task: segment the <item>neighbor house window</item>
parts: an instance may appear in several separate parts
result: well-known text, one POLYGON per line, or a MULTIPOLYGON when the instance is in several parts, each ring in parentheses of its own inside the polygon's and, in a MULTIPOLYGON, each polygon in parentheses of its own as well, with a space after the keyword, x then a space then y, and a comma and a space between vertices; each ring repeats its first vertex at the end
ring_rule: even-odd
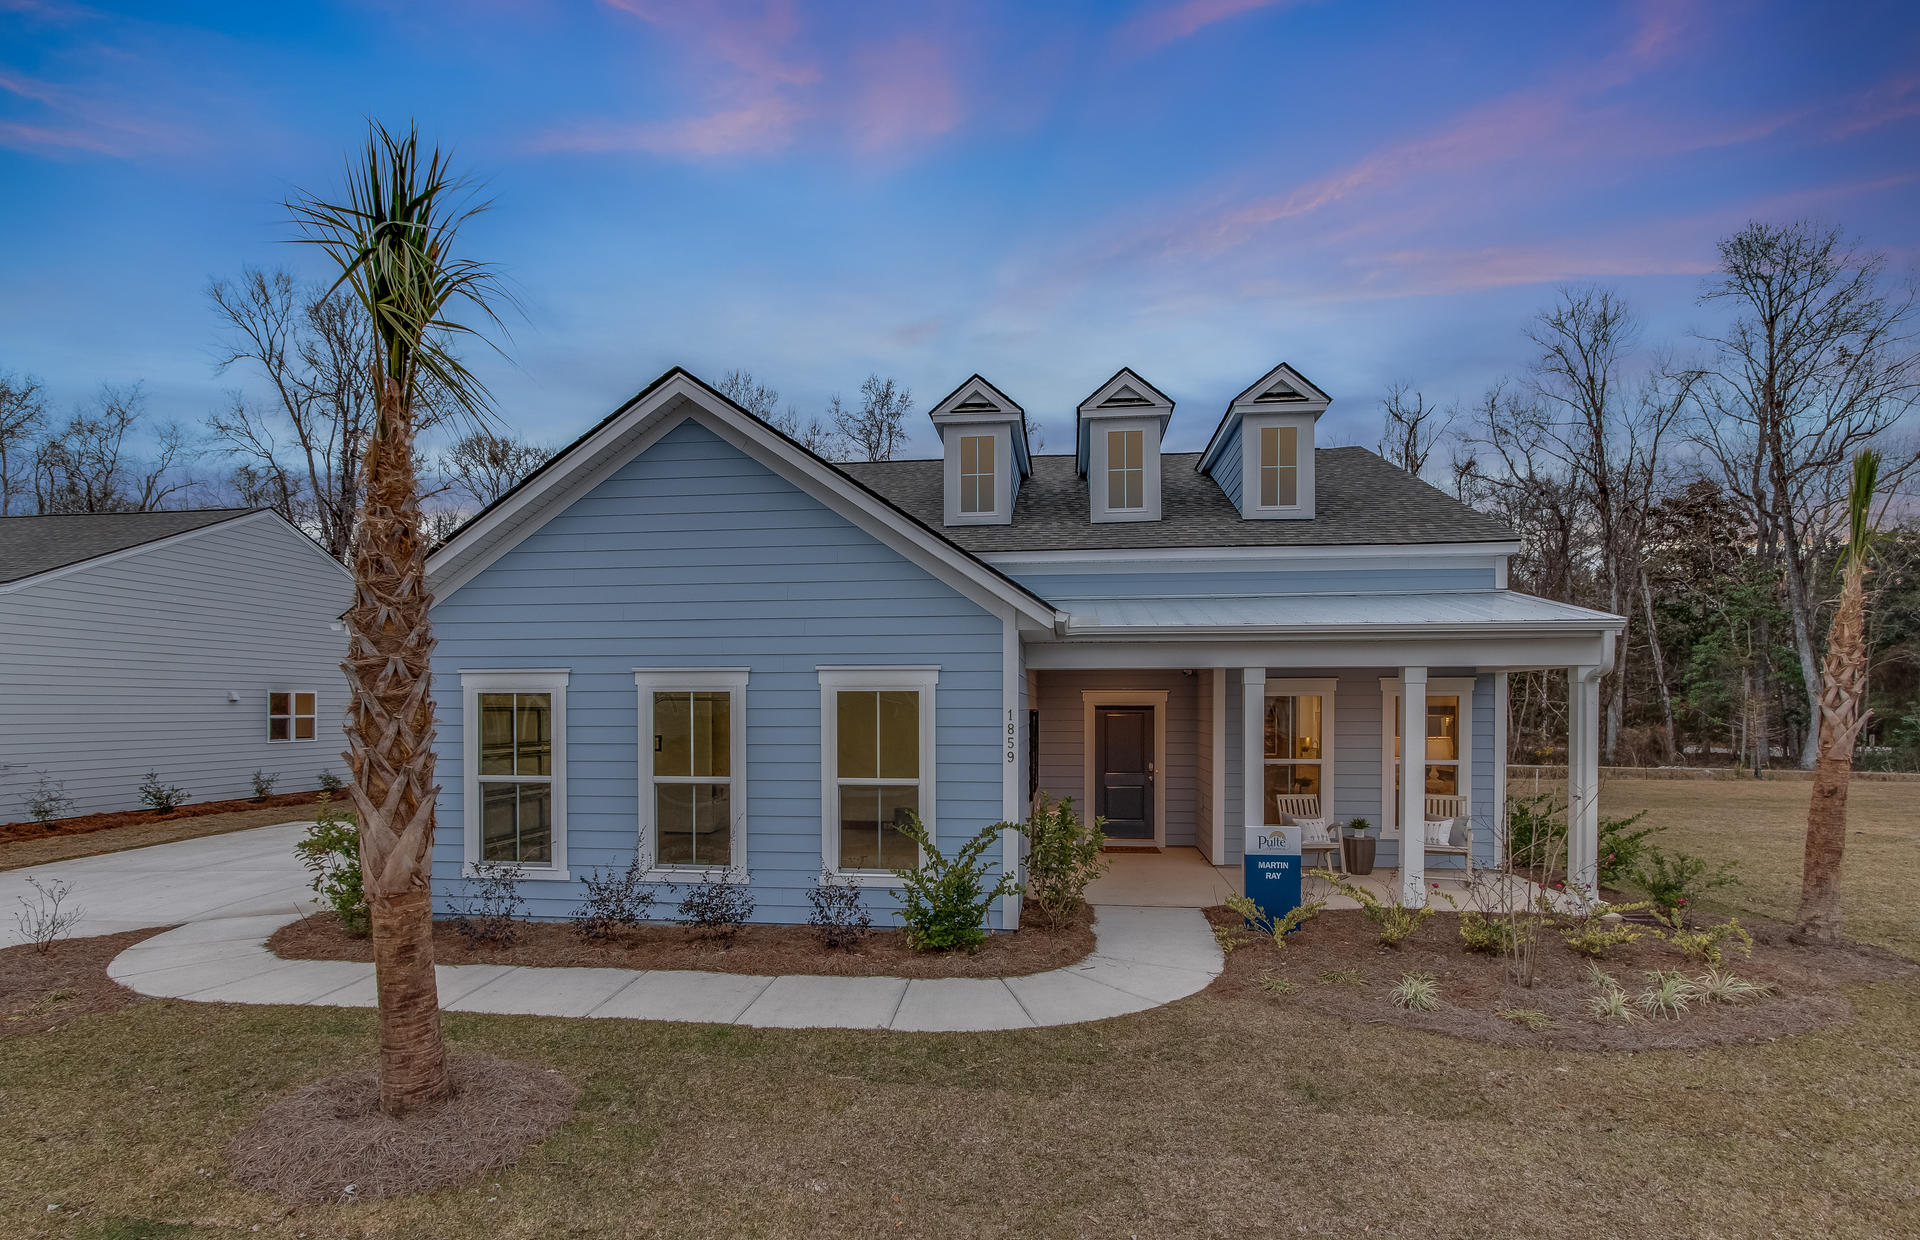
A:
POLYGON ((269 742, 316 739, 316 711, 317 695, 312 692, 290 691, 274 691, 269 693, 269 742))
MULTIPOLYGON (((1469 719, 1473 689, 1471 680, 1449 681, 1428 681, 1421 774, 1423 794, 1430 797, 1471 797, 1469 719)), ((1400 724, 1400 692, 1398 682, 1393 681, 1382 699, 1386 720, 1384 730, 1390 737, 1384 786, 1391 789, 1384 816, 1390 825, 1397 820, 1402 775, 1404 747, 1400 724)))
POLYGON ((530 877, 564 876, 565 770, 565 672, 463 672, 463 686, 469 864, 514 864, 528 869, 530 877))
POLYGON ((1261 507, 1292 507, 1298 505, 1298 428, 1290 426, 1265 426, 1259 430, 1259 502, 1261 507))
POLYGON ((840 873, 879 875, 920 864, 919 847, 900 829, 913 816, 933 832, 933 700, 937 671, 923 668, 822 669, 823 799, 823 851, 827 866, 840 873))
POLYGON ((744 875, 745 763, 745 669, 643 669, 635 672, 640 714, 641 838, 657 869, 726 868, 744 875))
POLYGON ((1107 467, 1108 509, 1138 509, 1144 507, 1144 431, 1139 429, 1109 431, 1107 467))
POLYGON ((995 509, 995 438, 991 435, 968 435, 962 437, 960 443, 960 511, 967 514, 992 513, 995 509))

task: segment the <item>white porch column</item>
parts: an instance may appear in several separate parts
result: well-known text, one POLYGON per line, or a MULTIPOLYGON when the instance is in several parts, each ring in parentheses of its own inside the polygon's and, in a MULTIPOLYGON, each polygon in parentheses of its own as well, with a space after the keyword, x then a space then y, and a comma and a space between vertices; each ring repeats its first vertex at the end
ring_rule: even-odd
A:
POLYGON ((1569 667, 1568 671, 1570 691, 1568 753, 1568 861, 1569 887, 1597 899, 1599 711, 1599 667, 1569 667))
POLYGON ((1243 827, 1257 827, 1269 825, 1264 793, 1264 705, 1266 672, 1264 667, 1242 669, 1243 695, 1243 827))
POLYGON ((1427 667, 1403 667, 1401 674, 1400 719, 1400 791, 1396 812, 1400 833, 1400 904, 1410 908, 1424 907, 1427 899, 1425 863, 1425 754, 1427 695, 1427 667))

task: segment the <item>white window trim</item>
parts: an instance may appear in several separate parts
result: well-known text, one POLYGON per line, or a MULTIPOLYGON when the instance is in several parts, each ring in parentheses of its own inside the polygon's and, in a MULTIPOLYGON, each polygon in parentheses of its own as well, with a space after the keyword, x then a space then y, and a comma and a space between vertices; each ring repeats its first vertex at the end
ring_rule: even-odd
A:
MULTIPOLYGON (((1393 728, 1402 681, 1397 677, 1382 677, 1381 764, 1381 837, 1397 839, 1400 835, 1394 786, 1393 728)), ((1432 678, 1427 683, 1427 696, 1458 696, 1460 700, 1460 757, 1458 761, 1460 793, 1466 800, 1469 820, 1476 809, 1472 791, 1472 728, 1473 698, 1476 683, 1474 678, 1432 678)))
POLYGON ((319 736, 318 721, 320 710, 320 694, 314 690, 286 690, 268 690, 269 728, 268 744, 299 743, 316 743, 319 736), (308 694, 313 698, 314 710, 311 717, 314 722, 314 736, 300 739, 297 734, 297 720, 304 717, 297 710, 297 695, 302 693, 308 694), (279 716, 273 712, 271 698, 275 693, 286 693, 289 697, 289 714, 279 716), (288 736, 281 740, 274 740, 271 736, 271 721, 278 718, 288 719, 288 736))
POLYGON ((643 875, 644 882, 682 882, 709 869, 724 868, 726 882, 741 884, 748 882, 747 774, 746 737, 748 668, 634 668, 638 715, 637 741, 639 781, 637 842, 655 862, 643 875), (729 782, 733 820, 730 833, 732 854, 726 867, 660 865, 654 810, 653 779, 653 697, 656 692, 710 692, 723 691, 729 693, 729 782))
POLYGON ((960 438, 960 475, 961 488, 959 512, 963 516, 980 516, 997 512, 999 488, 997 435, 989 431, 984 433, 962 434, 960 438), (968 508, 965 503, 968 479, 984 479, 989 495, 994 501, 983 507, 968 508), (966 471, 965 445, 970 439, 986 443, 987 466, 984 470, 966 471))
POLYGON ((1162 511, 1162 468, 1160 439, 1163 425, 1158 416, 1132 416, 1121 418, 1110 417, 1088 418, 1088 464, 1087 479, 1091 521, 1098 523, 1144 521, 1159 521, 1162 511), (1139 430, 1142 438, 1142 506, 1135 508, 1113 508, 1108 505, 1108 436, 1109 432, 1139 430))
MULTIPOLYGON (((843 690, 866 691, 912 691, 920 694, 919 783, 920 818, 931 839, 938 841, 935 796, 936 688, 940 669, 930 666, 820 666, 821 754, 822 864, 831 872, 861 887, 889 887, 898 883, 892 874, 873 871, 842 871, 839 864, 839 824, 840 820, 836 693, 843 690)), ((919 863, 926 862, 923 848, 919 863)))
POLYGON ((570 673, 567 669, 489 669, 460 672, 462 697, 462 767, 464 810, 464 856, 463 877, 473 878, 494 865, 480 859, 481 831, 480 781, 478 772, 479 726, 478 695, 483 692, 543 692, 550 695, 553 751, 549 781, 552 791, 552 862, 545 866, 521 866, 521 878, 527 881, 570 881, 567 859, 566 800, 567 774, 566 747, 566 691, 570 673))
POLYGON ((1242 482, 1242 508, 1244 517, 1264 519, 1311 519, 1315 508, 1315 486, 1314 479, 1315 423, 1311 414, 1284 414, 1244 415, 1241 431, 1242 482), (1267 428, 1296 428, 1296 503, 1291 505, 1260 505, 1260 433, 1267 428))
POLYGON ((1166 827, 1166 790, 1168 782, 1166 747, 1169 690, 1101 690, 1083 689, 1083 812, 1090 823, 1096 813, 1096 733, 1098 708, 1104 706, 1150 706, 1153 712, 1154 740, 1154 836, 1151 840, 1111 839, 1108 845, 1115 849, 1164 847, 1166 827))
POLYGON ((1003 422, 988 424, 950 424, 943 429, 943 451, 944 525, 1010 524, 1012 515, 1014 458, 1011 424, 1003 422), (968 436, 991 436, 994 446, 994 508, 980 512, 962 512, 961 504, 961 439, 968 436))
MULTIPOLYGON (((1316 679, 1266 680, 1264 694, 1267 699, 1282 697, 1317 696, 1322 699, 1322 724, 1321 757, 1317 760, 1320 769, 1322 818, 1331 824, 1337 822, 1336 760, 1335 755, 1337 678, 1316 679)), ((1265 797, 1264 768, 1269 760, 1264 757, 1264 734, 1262 744, 1261 796, 1265 797)), ((1288 760, 1282 764, 1298 765, 1298 761, 1288 760)))

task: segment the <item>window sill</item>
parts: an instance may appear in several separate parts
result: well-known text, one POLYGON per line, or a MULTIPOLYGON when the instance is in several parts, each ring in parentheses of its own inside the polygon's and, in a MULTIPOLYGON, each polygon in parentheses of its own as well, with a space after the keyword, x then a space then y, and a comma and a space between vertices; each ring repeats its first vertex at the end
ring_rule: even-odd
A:
POLYGON ((895 887, 901 882, 898 877, 890 872, 858 871, 832 871, 833 880, 846 883, 860 889, 895 887))
MULTIPOLYGON (((703 882, 706 874, 722 867, 657 867, 644 872, 640 877, 640 881, 651 883, 685 884, 703 882)), ((745 886, 749 884, 749 877, 745 867, 726 867, 718 880, 728 885, 745 886)))
MULTIPOLYGON (((526 868, 521 871, 520 881, 556 882, 571 881, 571 874, 567 869, 545 867, 541 868, 526 868)), ((486 871, 498 868, 495 864, 472 862, 467 862, 463 867, 461 877, 465 879, 476 879, 482 877, 486 871)))

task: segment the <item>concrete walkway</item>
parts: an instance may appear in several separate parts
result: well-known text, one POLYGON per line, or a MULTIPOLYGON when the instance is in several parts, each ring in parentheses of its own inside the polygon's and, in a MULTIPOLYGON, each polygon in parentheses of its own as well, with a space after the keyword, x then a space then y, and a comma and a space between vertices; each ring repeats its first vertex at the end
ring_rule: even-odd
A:
MULTIPOLYGON (((1048 972, 1007 979, 921 979, 743 975, 694 971, 466 965, 437 967, 441 1007, 449 1011, 718 1023, 767 1028, 833 1028, 960 1032, 1020 1029, 1101 1020, 1157 1007, 1201 991, 1220 973, 1225 961, 1206 921, 1196 909, 1096 907, 1095 952, 1082 962, 1048 972)), ((266 937, 295 918, 282 914, 224 918, 185 925, 131 947, 111 963, 108 976, 141 994, 206 1002, 371 1007, 376 999, 372 964, 282 959, 265 949, 266 937)))

